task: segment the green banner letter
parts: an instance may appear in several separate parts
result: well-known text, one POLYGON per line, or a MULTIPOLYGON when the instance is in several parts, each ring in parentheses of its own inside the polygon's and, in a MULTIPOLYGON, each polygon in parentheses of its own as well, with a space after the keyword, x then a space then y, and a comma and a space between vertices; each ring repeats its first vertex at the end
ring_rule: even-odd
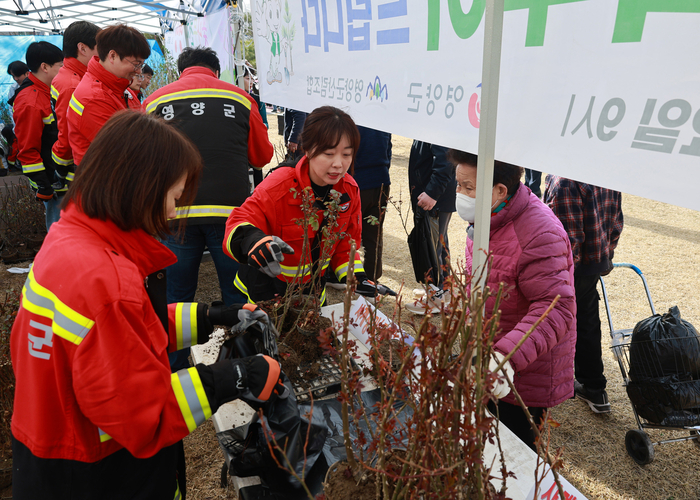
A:
MULTIPOLYGON (((473 3, 468 13, 464 13, 459 0, 447 0, 449 13, 452 26, 458 37, 462 39, 467 39, 471 37, 479 27, 485 8, 485 0, 473 0, 473 3)), ((428 0, 428 43, 427 50, 431 51, 439 49, 440 20, 440 4, 441 0, 428 0)))
POLYGON ((546 24, 549 6, 577 2, 586 0, 505 0, 504 5, 504 10, 507 11, 529 9, 527 30, 525 47, 536 46, 542 46, 544 42, 546 24))
POLYGON ((700 13, 700 0, 619 0, 615 25, 612 42, 614 43, 641 42, 646 16, 648 12, 682 13, 700 13))

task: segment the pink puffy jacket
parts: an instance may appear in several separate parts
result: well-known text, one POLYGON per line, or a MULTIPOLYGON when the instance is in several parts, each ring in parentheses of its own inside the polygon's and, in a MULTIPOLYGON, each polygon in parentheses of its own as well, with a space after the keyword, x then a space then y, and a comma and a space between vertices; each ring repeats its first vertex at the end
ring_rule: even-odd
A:
MULTIPOLYGON (((556 306, 510 360, 515 372, 514 384, 526 405, 533 407, 552 407, 573 396, 575 343, 576 339, 576 308, 574 286, 574 266, 569 239, 561 223, 549 208, 525 186, 521 184, 506 207, 491 218, 490 251, 493 255, 493 263, 488 282, 492 291, 497 290, 499 283, 504 282, 507 294, 500 304, 501 313, 500 330, 496 337, 495 349, 504 354, 509 353, 523 336, 550 305, 556 294, 561 296, 556 306)), ((471 274, 473 241, 468 238, 466 250, 466 272, 471 274)), ((487 300, 486 309, 488 316, 493 313, 494 297, 487 300)), ((503 401, 516 404, 513 394, 509 394, 503 401)))

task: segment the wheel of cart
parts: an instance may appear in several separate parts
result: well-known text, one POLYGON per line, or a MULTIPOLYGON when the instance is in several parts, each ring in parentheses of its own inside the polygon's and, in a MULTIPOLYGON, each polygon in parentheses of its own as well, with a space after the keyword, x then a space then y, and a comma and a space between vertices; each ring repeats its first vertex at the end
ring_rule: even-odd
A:
MULTIPOLYGON (((626 449, 631 458, 640 465, 650 464, 654 458, 654 446, 667 443, 693 440, 696 446, 700 446, 700 425, 666 425, 656 424, 641 418, 635 405, 630 401, 637 424, 638 429, 632 429, 627 432, 625 438, 626 449), (689 430, 690 436, 653 442, 650 438, 644 429, 689 430)), ((609 300, 603 276, 600 281, 611 337, 611 347, 622 374, 623 384, 626 389, 631 380, 629 375, 630 369, 630 346, 632 339, 633 328, 621 329, 614 329, 609 300)), ((613 268, 622 269, 628 269, 635 272, 640 278, 643 285, 652 315, 656 313, 646 279, 643 273, 637 266, 627 263, 616 263, 613 268)))

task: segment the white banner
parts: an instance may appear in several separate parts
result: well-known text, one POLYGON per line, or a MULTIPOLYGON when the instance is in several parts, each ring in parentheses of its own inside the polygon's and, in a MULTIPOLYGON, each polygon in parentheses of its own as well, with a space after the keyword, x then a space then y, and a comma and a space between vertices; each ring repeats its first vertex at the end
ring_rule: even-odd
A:
MULTIPOLYGON (((700 179, 700 2, 696 0, 505 0, 505 8, 496 149, 496 158, 523 166, 682 206, 700 210, 700 196, 695 195, 700 179)), ((253 7, 255 46, 262 101, 307 111, 323 105, 333 105, 347 110, 359 124, 441 145, 477 152, 480 106, 484 0, 255 0, 253 7)))
POLYGON ((179 25, 174 31, 165 33, 165 46, 175 61, 185 46, 196 47, 200 46, 209 47, 215 50, 220 61, 221 71, 220 79, 233 84, 234 67, 233 69, 231 34, 228 19, 228 9, 224 8, 216 12, 208 14, 201 18, 190 16, 187 25, 179 25))

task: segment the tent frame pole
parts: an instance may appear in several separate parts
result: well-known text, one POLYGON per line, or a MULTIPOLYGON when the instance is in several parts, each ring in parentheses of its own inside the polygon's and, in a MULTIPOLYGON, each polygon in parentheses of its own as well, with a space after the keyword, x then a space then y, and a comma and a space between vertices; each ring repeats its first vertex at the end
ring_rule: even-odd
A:
MULTIPOLYGON (((503 27, 504 0, 487 0, 485 7, 485 25, 482 76, 481 105, 478 152, 476 197, 477 201, 475 217, 472 271, 472 289, 486 284, 479 281, 480 271, 486 268, 489 243, 491 208, 495 151, 502 37, 503 27)), ((487 273, 483 273, 484 279, 487 273)))

